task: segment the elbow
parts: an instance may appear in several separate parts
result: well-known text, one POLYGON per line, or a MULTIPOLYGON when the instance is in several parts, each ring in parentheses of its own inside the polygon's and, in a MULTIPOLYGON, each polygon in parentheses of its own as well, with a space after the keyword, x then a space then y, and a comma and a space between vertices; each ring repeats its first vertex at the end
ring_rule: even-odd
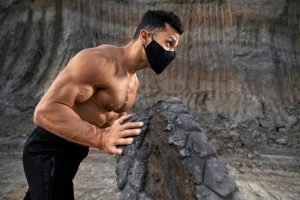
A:
POLYGON ((37 107, 34 112, 33 119, 33 123, 37 126, 44 127, 45 117, 45 112, 38 107, 37 107))

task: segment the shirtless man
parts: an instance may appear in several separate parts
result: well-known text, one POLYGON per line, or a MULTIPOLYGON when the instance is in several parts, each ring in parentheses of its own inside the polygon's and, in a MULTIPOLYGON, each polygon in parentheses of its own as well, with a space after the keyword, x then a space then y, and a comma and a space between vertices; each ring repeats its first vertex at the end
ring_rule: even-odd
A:
POLYGON ((43 199, 70 200, 74 198, 72 181, 82 160, 87 156, 89 147, 94 147, 110 154, 122 154, 122 150, 117 146, 133 144, 133 136, 140 134, 143 122, 127 122, 132 115, 126 114, 134 104, 137 94, 139 83, 136 73, 139 70, 150 67, 159 75, 176 56, 175 52, 180 36, 183 32, 182 22, 173 12, 159 11, 147 11, 137 28, 133 38, 127 45, 120 47, 109 45, 103 45, 93 48, 82 50, 72 58, 64 69, 60 72, 38 104, 35 110, 33 120, 37 126, 26 142, 23 154, 23 165, 29 188, 24 199, 43 200, 43 199))

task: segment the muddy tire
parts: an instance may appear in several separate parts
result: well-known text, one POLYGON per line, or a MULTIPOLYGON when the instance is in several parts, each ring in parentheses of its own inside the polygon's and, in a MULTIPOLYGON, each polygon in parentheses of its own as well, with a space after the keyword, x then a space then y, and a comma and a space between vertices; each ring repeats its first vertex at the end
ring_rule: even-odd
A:
POLYGON ((131 145, 124 147, 124 155, 117 157, 117 181, 118 187, 121 191, 120 200, 159 200, 186 200, 197 199, 205 200, 242 199, 241 195, 235 182, 229 175, 222 161, 218 160, 217 156, 213 148, 207 141, 206 137, 198 124, 181 101, 177 98, 170 98, 158 102, 151 107, 142 112, 137 114, 131 121, 144 121, 143 134, 135 138, 135 142, 131 145))

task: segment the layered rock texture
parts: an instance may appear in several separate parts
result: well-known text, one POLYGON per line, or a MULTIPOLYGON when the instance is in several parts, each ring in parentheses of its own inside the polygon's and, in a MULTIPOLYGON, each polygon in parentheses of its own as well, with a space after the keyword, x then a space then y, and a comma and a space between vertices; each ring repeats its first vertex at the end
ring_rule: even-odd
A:
POLYGON ((300 69, 299 64, 300 42, 299 38, 300 28, 300 2, 296 0, 177 0, 147 0, 119 1, 120 0, 100 1, 87 0, 78 1, 64 0, 60 1, 28 0, 10 0, 0 2, 0 62, 0 88, 1 102, 14 100, 19 104, 35 104, 61 69, 65 67, 69 59, 79 51, 85 48, 93 47, 106 43, 118 45, 124 45, 130 40, 141 16, 148 9, 163 9, 172 10, 182 18, 186 29, 178 48, 178 56, 165 73, 158 77, 150 70, 139 73, 141 84, 139 100, 135 107, 141 108, 152 103, 156 100, 166 96, 179 96, 192 111, 199 112, 205 111, 221 113, 237 121, 266 118, 272 123, 285 123, 290 115, 299 115, 300 93, 300 69))
POLYGON ((169 98, 155 104, 149 108, 135 116, 131 121, 144 121, 144 125, 142 134, 136 137, 134 144, 124 147, 124 155, 118 158, 117 173, 117 183, 120 190, 122 190, 120 199, 125 200, 179 200, 186 199, 213 200, 229 199, 234 200, 241 199, 236 183, 228 174, 223 163, 218 160, 215 152, 212 146, 208 144, 206 136, 201 130, 200 126, 193 118, 187 109, 178 98, 169 98))
MULTIPOLYGON (((33 127, 31 119, 35 105, 57 75, 66 65, 69 59, 82 49, 94 47, 106 43, 118 45, 124 45, 129 42, 141 17, 147 9, 163 9, 172 10, 181 17, 185 26, 185 30, 178 47, 177 58, 163 74, 158 77, 149 69, 138 73, 141 85, 137 102, 135 106, 137 111, 142 109, 167 96, 179 96, 205 131, 209 140, 219 155, 229 157, 224 161, 229 163, 241 190, 246 194, 246 199, 270 199, 274 198, 289 199, 299 199, 300 131, 300 1, 295 0, 78 0, 2 0, 0 4, 0 145, 1 158, 0 173, 2 178, 0 184, 0 199, 21 199, 27 189, 20 160, 24 140, 33 127)), ((78 179, 79 187, 78 199, 115 199, 115 183, 111 181, 114 173, 113 159, 105 163, 101 159, 92 157, 85 166, 78 179), (100 190, 111 191, 105 195, 99 192, 100 190), (109 175, 106 169, 112 169, 109 175)), ((202 188, 210 188, 207 194, 217 195, 220 199, 236 190, 224 194, 213 188, 202 178, 202 188)), ((192 177, 187 183, 196 184, 192 177)), ((211 153, 212 162, 218 162, 211 153)), ((175 149, 165 149, 169 153, 175 149)), ((182 158, 179 151, 178 160, 182 158)), ((97 156, 98 151, 92 155, 97 156)))

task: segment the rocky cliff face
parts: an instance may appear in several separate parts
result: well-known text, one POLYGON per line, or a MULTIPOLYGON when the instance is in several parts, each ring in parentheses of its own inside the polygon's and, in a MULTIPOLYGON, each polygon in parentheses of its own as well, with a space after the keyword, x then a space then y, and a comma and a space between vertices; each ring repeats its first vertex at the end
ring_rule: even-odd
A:
MULTIPOLYGON (((21 199, 27 189, 25 182, 21 161, 21 154, 23 142, 33 125, 30 118, 35 105, 60 70, 64 68, 70 58, 82 49, 96 46, 106 43, 124 45, 130 40, 141 16, 147 9, 171 9, 183 19, 186 30, 180 42, 177 60, 158 78, 150 69, 140 73, 141 87, 136 109, 139 109, 167 96, 179 96, 195 115, 197 120, 208 135, 208 139, 215 148, 218 154, 229 155, 227 161, 231 165, 238 184, 248 199, 254 199, 259 196, 263 199, 271 199, 275 196, 282 199, 299 198, 299 191, 300 105, 300 38, 300 0, 129 0, 56 0, 52 1, 40 0, 2 0, 0 4, 0 138, 1 166, 0 199, 21 199), (239 157, 229 154, 235 152, 239 157)), ((94 151, 77 178, 77 198, 82 199, 91 199, 95 198, 114 199, 117 190, 113 181, 115 165, 112 159, 94 151)))
POLYGON ((1 104, 5 105, 9 101, 19 105, 33 107, 55 77, 73 55, 83 49, 107 43, 122 45, 130 40, 141 16, 148 9, 165 9, 172 10, 180 16, 184 22, 186 31, 183 36, 180 43, 177 60, 162 75, 157 77, 152 71, 148 70, 139 73, 141 85, 137 109, 151 104, 156 100, 168 96, 179 96, 192 111, 199 112, 207 111, 221 113, 237 121, 243 121, 251 119, 267 119, 268 122, 280 124, 285 122, 290 115, 299 115, 300 105, 300 68, 299 64, 300 56, 300 2, 296 0, 181 0, 170 1, 147 0, 122 1, 117 0, 103 1, 75 1, 67 0, 57 1, 29 0, 25 1, 17 0, 10 0, 0 2, 0 62, 0 86, 1 104))

